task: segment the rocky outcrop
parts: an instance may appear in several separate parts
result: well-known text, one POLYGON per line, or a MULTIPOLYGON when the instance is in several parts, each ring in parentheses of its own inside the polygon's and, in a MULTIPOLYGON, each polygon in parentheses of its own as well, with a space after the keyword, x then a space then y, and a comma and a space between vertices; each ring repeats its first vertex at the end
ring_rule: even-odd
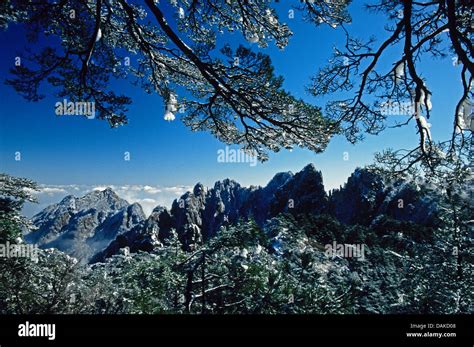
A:
POLYGON ((230 179, 216 182, 213 187, 207 189, 199 182, 194 189, 173 202, 170 210, 157 206, 146 220, 138 203, 130 205, 109 189, 102 192, 93 192, 82 198, 66 197, 58 204, 49 207, 33 218, 39 230, 27 236, 28 241, 37 243, 44 247, 56 247, 72 255, 90 259, 94 262, 103 261, 126 246, 131 252, 150 251, 164 242, 175 232, 185 249, 190 250, 214 236, 224 226, 251 219, 261 226, 281 213, 318 215, 327 214, 348 225, 369 225, 384 216, 397 220, 430 226, 436 223, 437 208, 436 197, 429 194, 421 187, 405 182, 386 183, 379 175, 366 169, 356 169, 344 186, 327 194, 324 187, 321 173, 311 163, 298 173, 285 172, 276 174, 265 187, 244 187, 230 179))
POLYGON ((369 225, 379 216, 384 215, 397 220, 411 222, 427 226, 434 226, 437 222, 437 215, 438 211, 437 202, 437 197, 427 191, 424 187, 411 183, 399 181, 395 182, 386 182, 379 175, 366 169, 362 169, 358 168, 349 178, 347 182, 342 188, 332 191, 330 195, 328 213, 334 216, 340 221, 346 224, 355 225, 353 224, 369 225))
POLYGON ((94 191, 80 198, 69 196, 65 197, 60 203, 52 205, 33 217, 32 221, 38 229, 25 236, 26 241, 37 244, 40 248, 56 248, 83 261, 88 261, 94 254, 108 246, 117 236, 127 232, 146 219, 140 204, 130 204, 119 197, 109 188, 102 191, 94 191))
POLYGON ((229 179, 216 182, 212 188, 207 189, 200 183, 196 184, 192 192, 188 192, 174 201, 170 211, 160 207, 156 208, 144 224, 140 236, 136 235, 135 230, 120 236, 102 253, 95 260, 104 259, 106 255, 116 253, 120 245, 129 247, 131 251, 135 249, 144 250, 150 245, 158 241, 163 242, 170 234, 171 230, 175 230, 185 249, 192 249, 197 244, 204 242, 215 235, 221 227, 234 224, 241 220, 253 219, 260 225, 264 225, 266 221, 283 212, 294 213, 320 213, 326 210, 328 201, 324 188, 321 174, 313 165, 309 165, 300 172, 294 175, 290 172, 279 173, 264 187, 243 187, 238 183, 229 179))

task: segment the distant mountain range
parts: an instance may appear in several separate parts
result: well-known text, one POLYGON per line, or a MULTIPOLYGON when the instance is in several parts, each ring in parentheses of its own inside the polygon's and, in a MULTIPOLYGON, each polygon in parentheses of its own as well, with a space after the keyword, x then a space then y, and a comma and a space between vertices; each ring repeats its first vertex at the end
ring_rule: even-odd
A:
POLYGON ((326 193, 321 173, 311 163, 298 173, 285 172, 276 174, 265 187, 244 187, 230 179, 216 182, 213 188, 206 188, 200 183, 196 184, 192 192, 188 192, 174 201, 170 209, 158 205, 147 219, 139 203, 131 204, 121 198, 109 188, 102 191, 94 191, 80 198, 68 196, 58 203, 48 207, 33 217, 32 221, 38 229, 26 235, 26 240, 45 248, 54 247, 86 262, 100 262, 117 253, 121 248, 128 247, 131 252, 150 251, 159 246, 175 230, 185 249, 193 249, 194 244, 204 242, 216 234, 222 226, 235 224, 241 220, 253 219, 262 226, 270 219, 282 213, 301 214, 327 214, 346 224, 370 225, 378 216, 385 215, 398 220, 409 221, 428 226, 436 224, 437 218, 437 208, 436 197, 424 193, 416 186, 405 182, 387 183, 378 175, 366 169, 356 169, 342 188, 326 193))
POLYGON ((108 188, 102 191, 94 191, 80 198, 70 195, 65 197, 62 201, 49 207, 32 217, 32 222, 38 229, 25 235, 25 241, 38 244, 41 248, 56 248, 82 260, 89 260, 92 256, 106 247, 119 235, 127 232, 146 218, 139 204, 130 204, 125 200, 118 197, 111 189, 108 188))

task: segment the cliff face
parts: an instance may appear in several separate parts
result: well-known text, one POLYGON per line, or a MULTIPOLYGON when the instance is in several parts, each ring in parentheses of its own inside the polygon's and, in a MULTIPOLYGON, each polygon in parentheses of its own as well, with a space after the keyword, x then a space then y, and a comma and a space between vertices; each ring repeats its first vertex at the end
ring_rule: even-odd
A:
POLYGON ((330 198, 330 202, 328 212, 342 222, 346 224, 355 224, 368 225, 372 223, 377 216, 385 215, 398 220, 405 221, 410 221, 419 224, 430 226, 436 223, 437 209, 436 197, 427 194, 422 188, 406 182, 401 182, 387 183, 379 176, 365 169, 356 169, 354 173, 350 176, 345 186, 338 190, 333 191, 330 198))
POLYGON ((94 191, 80 198, 69 196, 65 197, 60 203, 52 205, 33 217, 32 221, 38 229, 25 236, 26 241, 37 244, 43 248, 54 247, 84 261, 88 261, 93 255, 104 248, 119 235, 128 231, 146 218, 139 204, 130 204, 116 195, 109 187, 103 191, 94 191))

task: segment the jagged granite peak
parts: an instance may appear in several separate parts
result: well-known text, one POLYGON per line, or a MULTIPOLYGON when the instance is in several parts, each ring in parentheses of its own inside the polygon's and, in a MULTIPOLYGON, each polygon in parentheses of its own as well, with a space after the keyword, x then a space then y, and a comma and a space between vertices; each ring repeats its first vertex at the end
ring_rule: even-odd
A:
POLYGON ((158 213, 162 212, 163 210, 167 210, 167 208, 163 206, 159 205, 157 205, 152 211, 151 215, 152 213, 152 215, 158 213))
POLYGON ((342 222, 346 224, 353 224, 370 225, 379 215, 385 215, 394 219, 422 224, 426 226, 431 226, 437 223, 437 209, 436 197, 426 192, 422 192, 418 187, 411 183, 407 182, 387 182, 378 174, 366 168, 357 168, 351 175, 344 186, 340 189, 333 191, 330 198, 330 207, 328 212, 342 222))
POLYGON ((330 208, 331 212, 337 219, 346 224, 368 224, 373 218, 378 206, 384 199, 385 184, 382 178, 375 173, 363 168, 356 168, 342 188, 332 192, 331 197, 330 208))
MULTIPOLYGON (((119 252, 120 248, 128 247, 131 252, 149 251, 159 246, 176 233, 184 249, 191 250, 198 244, 205 242, 216 234, 223 227, 251 219, 263 228, 275 217, 282 213, 319 215, 326 214, 336 218, 342 223, 368 225, 376 222, 383 216, 428 225, 436 219, 436 199, 406 182, 387 184, 379 174, 364 168, 356 169, 344 186, 327 194, 324 188, 322 173, 311 163, 296 173, 286 172, 278 173, 263 187, 258 186, 244 187, 232 179, 225 179, 217 182, 209 189, 199 182, 193 189, 174 200, 170 209, 158 205, 149 217, 145 219, 138 204, 132 204, 110 215, 102 211, 88 210, 77 213, 71 206, 75 204, 75 198, 69 197, 63 199, 62 211, 68 211, 55 223, 68 225, 74 229, 89 230, 82 243, 100 250, 91 261, 102 261, 119 252), (75 226, 79 223, 92 223, 92 226, 79 228, 75 226), (100 226, 95 226, 96 221, 101 222, 100 226), (400 198, 404 206, 400 208, 400 198), (106 232, 110 228, 112 233, 106 232)), ((69 231, 59 238, 64 246, 69 238, 69 231)), ((58 210, 58 206, 44 210, 58 210)), ((73 236, 77 236, 77 231, 72 231, 73 236)), ((113 196, 112 192, 106 192, 108 196, 113 196)))
POLYGON ((427 191, 426 186, 422 185, 421 187, 412 183, 398 181, 392 184, 386 184, 384 199, 377 208, 377 215, 386 215, 397 220, 412 222, 421 225, 435 227, 439 222, 438 213, 439 209, 438 202, 438 197, 427 191))
POLYGON ((167 239, 170 237, 173 226, 172 218, 167 208, 162 206, 157 206, 146 220, 141 221, 125 232, 120 234, 102 250, 94 255, 91 259, 90 263, 104 262, 108 258, 117 253, 123 248, 128 248, 130 252, 137 252, 142 251, 149 252, 162 245, 162 241, 167 239))
POLYGON ((129 205, 127 201, 121 198, 109 187, 103 190, 95 190, 87 194, 80 198, 74 198, 75 202, 75 208, 77 211, 89 208, 94 208, 100 210, 115 210, 119 209, 124 208, 129 205))
POLYGON ((145 233, 149 235, 153 235, 157 240, 164 240, 168 238, 171 230, 174 226, 172 218, 170 211, 166 208, 161 206, 157 206, 146 220, 144 224, 144 229, 145 233))
POLYGON ((196 196, 201 196, 205 195, 205 188, 202 183, 198 183, 194 186, 193 190, 193 194, 196 196))
POLYGON ((202 242, 202 235, 201 230, 203 222, 202 219, 202 213, 205 208, 206 198, 206 194, 202 194, 200 190, 196 188, 197 195, 192 192, 187 192, 179 199, 174 200, 171 209, 171 214, 173 217, 173 223, 176 227, 178 233, 182 239, 182 242, 189 245, 202 242))
POLYGON ((226 179, 225 180, 216 182, 213 189, 210 189, 207 196, 205 209, 203 215, 203 230, 202 232, 204 240, 206 240, 215 235, 221 226, 236 223, 242 214, 242 208, 252 195, 252 190, 248 188, 244 188, 234 180, 226 179))
POLYGON ((133 224, 134 225, 137 224, 146 219, 146 215, 144 213, 142 206, 138 203, 132 203, 127 207, 126 212, 128 218, 127 221, 127 228, 131 228, 133 224))
POLYGON ((271 205, 271 215, 274 216, 282 212, 297 213, 321 213, 326 211, 328 202, 328 198, 324 188, 322 174, 321 172, 317 170, 313 164, 309 164, 302 170, 294 175, 275 191, 275 198, 271 205))
POLYGON ((264 188, 264 190, 269 191, 274 191, 278 188, 282 186, 295 175, 290 171, 288 171, 288 172, 281 172, 276 174, 268 183, 264 188))
POLYGON ((196 184, 192 191, 184 194, 178 199, 174 200, 170 211, 158 206, 144 224, 142 235, 139 237, 132 232, 120 237, 120 242, 115 243, 98 258, 102 258, 106 254, 113 254, 118 244, 123 244, 126 238, 131 242, 128 246, 132 249, 144 249, 139 245, 146 241, 147 245, 152 243, 157 237, 162 242, 169 236, 171 230, 175 229, 180 240, 186 249, 192 249, 194 245, 204 242, 215 235, 221 227, 237 223, 241 219, 245 220, 251 218, 261 225, 268 220, 282 212, 298 213, 303 212, 321 212, 326 208, 327 198, 323 185, 321 173, 312 165, 307 165, 304 169, 296 174, 289 172, 282 172, 275 175, 265 187, 243 187, 237 182, 229 178, 215 182, 214 186, 207 189, 200 183, 196 184), (295 205, 290 207, 287 200, 294 199, 295 205))
POLYGON ((38 229, 24 236, 28 242, 34 243, 43 248, 56 248, 80 259, 85 262, 94 254, 105 247, 120 234, 129 230, 146 218, 141 206, 137 203, 129 204, 126 200, 121 199, 111 188, 100 191, 93 191, 79 198, 69 195, 62 199, 60 203, 51 205, 33 217, 32 222, 38 229))

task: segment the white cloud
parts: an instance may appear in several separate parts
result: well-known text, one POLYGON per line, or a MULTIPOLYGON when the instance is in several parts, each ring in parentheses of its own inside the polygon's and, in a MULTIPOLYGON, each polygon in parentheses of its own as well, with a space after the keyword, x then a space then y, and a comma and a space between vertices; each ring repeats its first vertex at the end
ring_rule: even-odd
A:
POLYGON ((168 187, 162 188, 166 191, 172 193, 183 194, 187 192, 188 191, 192 190, 193 187, 191 186, 176 186, 174 187, 168 187))
POLYGON ((156 204, 158 202, 154 199, 147 198, 145 199, 141 199, 138 201, 145 203, 152 203, 156 204))
POLYGON ((65 193, 67 192, 64 188, 51 186, 53 187, 40 187, 40 190, 36 193, 39 194, 47 194, 51 196, 52 195, 61 193, 65 193))
POLYGON ((112 185, 104 185, 100 186, 95 186, 91 189, 94 191, 102 191, 108 188, 110 188, 114 190, 116 188, 112 185))
POLYGON ((144 191, 148 193, 153 194, 160 193, 161 191, 162 190, 157 187, 154 187, 146 185, 146 186, 143 187, 144 191))

